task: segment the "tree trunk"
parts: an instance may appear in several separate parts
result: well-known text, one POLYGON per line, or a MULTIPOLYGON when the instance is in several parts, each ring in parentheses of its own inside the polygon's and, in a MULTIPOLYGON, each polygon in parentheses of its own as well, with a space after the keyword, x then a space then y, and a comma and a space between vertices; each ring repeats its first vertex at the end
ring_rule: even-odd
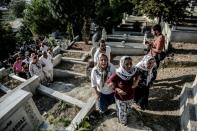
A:
POLYGON ((84 17, 84 23, 82 31, 83 41, 84 39, 85 44, 88 44, 89 39, 90 35, 91 21, 90 17, 84 17))

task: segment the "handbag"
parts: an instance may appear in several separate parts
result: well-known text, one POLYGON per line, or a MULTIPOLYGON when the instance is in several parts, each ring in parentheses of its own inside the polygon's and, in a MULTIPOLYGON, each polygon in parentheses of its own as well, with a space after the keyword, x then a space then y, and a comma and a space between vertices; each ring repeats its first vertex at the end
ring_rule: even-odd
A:
POLYGON ((162 51, 159 55, 159 59, 160 61, 164 60, 167 55, 165 48, 165 43, 164 45, 164 51, 162 51))
POLYGON ((160 61, 164 60, 167 54, 165 53, 167 52, 162 51, 159 55, 159 59, 160 61))

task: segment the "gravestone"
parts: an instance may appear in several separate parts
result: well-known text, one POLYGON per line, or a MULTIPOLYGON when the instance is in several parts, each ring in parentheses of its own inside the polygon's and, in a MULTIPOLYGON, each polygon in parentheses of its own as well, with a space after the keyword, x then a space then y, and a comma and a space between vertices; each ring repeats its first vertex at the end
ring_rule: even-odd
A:
POLYGON ((32 131, 37 130, 40 125, 42 124, 43 120, 34 102, 33 102, 31 93, 28 92, 23 90, 17 90, 9 94, 8 94, 0 98, 0 131, 32 131))

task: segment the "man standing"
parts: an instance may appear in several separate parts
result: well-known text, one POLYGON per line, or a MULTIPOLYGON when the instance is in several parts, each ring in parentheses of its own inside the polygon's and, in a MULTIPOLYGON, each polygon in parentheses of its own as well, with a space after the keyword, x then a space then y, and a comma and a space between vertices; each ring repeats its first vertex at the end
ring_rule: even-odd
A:
POLYGON ((99 54, 103 53, 104 55, 105 53, 108 58, 108 62, 110 63, 111 54, 111 50, 110 46, 106 46, 105 41, 106 40, 101 39, 100 43, 99 44, 99 49, 98 47, 94 55, 94 64, 95 66, 98 61, 98 58, 99 54))

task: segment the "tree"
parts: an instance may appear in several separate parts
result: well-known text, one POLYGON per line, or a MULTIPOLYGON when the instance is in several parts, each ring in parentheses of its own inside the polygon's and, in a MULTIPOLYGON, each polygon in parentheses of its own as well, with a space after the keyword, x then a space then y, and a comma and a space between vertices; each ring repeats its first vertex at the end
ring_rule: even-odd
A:
POLYGON ((110 33, 112 32, 112 27, 117 25, 120 24, 121 21, 123 17, 123 13, 125 12, 129 14, 131 14, 132 13, 133 5, 131 0, 104 0, 100 1, 98 0, 96 4, 96 12, 95 21, 97 24, 102 26, 105 27, 107 32, 110 33))
POLYGON ((48 35, 48 33, 50 33, 54 30, 58 29, 60 30, 64 30, 66 29, 66 25, 62 25, 59 20, 54 18, 49 10, 50 10, 48 4, 48 0, 32 0, 30 4, 28 4, 26 9, 24 11, 24 22, 34 35, 48 35))
POLYGON ((15 50, 15 46, 17 45, 15 45, 16 41, 15 38, 15 34, 14 34, 10 25, 6 23, 7 24, 2 24, 0 21, 0 42, 1 40, 0 49, 0 60, 2 60, 8 57, 8 54, 14 51, 15 50))
POLYGON ((24 0, 13 0, 9 3, 9 7, 11 11, 10 12, 11 14, 18 18, 22 18, 23 16, 23 12, 26 6, 26 1, 24 0))
POLYGON ((78 35, 82 36, 82 33, 86 35, 88 38, 89 34, 88 33, 90 29, 90 26, 89 24, 91 19, 94 14, 94 9, 95 4, 94 0, 67 0, 66 2, 62 0, 50 0, 50 8, 52 13, 54 17, 61 20, 62 24, 68 23, 72 26, 74 35, 78 35), (87 27, 88 25, 89 27, 87 27))
POLYGON ((182 19, 187 16, 188 12, 187 13, 186 8, 188 5, 188 1, 172 0, 133 0, 133 5, 134 3, 135 7, 139 14, 144 14, 149 17, 152 18, 158 17, 159 19, 159 23, 161 22, 161 18, 166 22, 172 23, 180 21, 180 19, 182 19))
POLYGON ((24 43, 22 42, 26 41, 32 40, 33 35, 27 26, 27 24, 26 26, 24 22, 22 26, 21 25, 16 34, 16 39, 18 43, 24 43))
POLYGON ((12 0, 0 0, 0 5, 8 5, 11 1, 12 0))

